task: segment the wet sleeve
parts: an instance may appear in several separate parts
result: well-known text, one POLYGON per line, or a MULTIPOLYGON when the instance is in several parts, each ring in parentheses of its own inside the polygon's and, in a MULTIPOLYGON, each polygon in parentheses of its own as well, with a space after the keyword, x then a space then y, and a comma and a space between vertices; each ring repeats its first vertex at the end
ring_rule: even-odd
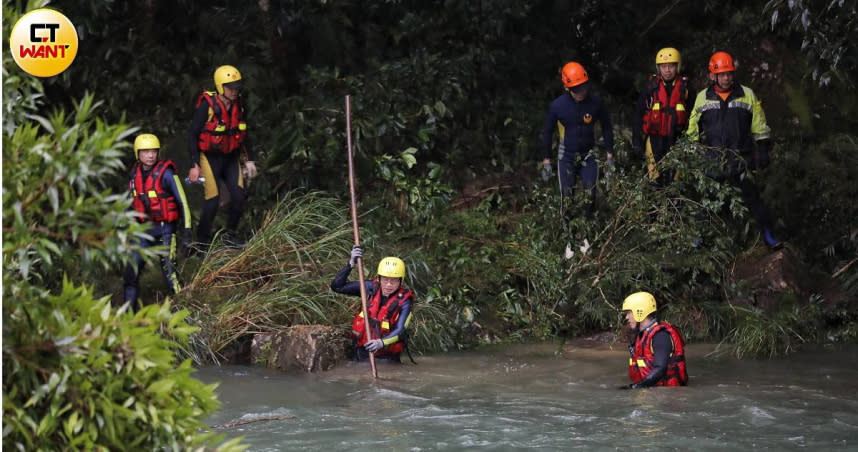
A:
MULTIPOLYGON (((348 277, 351 271, 352 267, 346 264, 335 276, 330 286, 333 291, 340 294, 358 296, 360 295, 360 281, 348 281, 348 277)), ((366 292, 368 298, 371 296, 373 288, 373 281, 365 281, 366 292)))
MULTIPOLYGON (((771 134, 771 130, 767 123, 764 111, 762 107, 760 99, 756 97, 756 95, 748 90, 751 94, 752 102, 752 116, 751 131, 754 141, 757 141, 769 139, 771 134)), ((743 89, 747 89, 745 86, 743 89)))
POLYGON ((701 114, 701 109, 705 101, 705 90, 701 90, 697 95, 692 110, 690 114, 688 127, 686 133, 689 138, 692 142, 698 142, 700 138, 699 129, 699 122, 701 114))
POLYGON ((382 338, 384 345, 388 346, 397 342, 400 340, 400 336, 404 333, 406 328, 410 325, 412 315, 411 314, 412 303, 409 298, 400 308, 400 313, 396 324, 389 334, 382 338))
POLYGON ((331 283, 330 287, 334 292, 349 295, 359 294, 359 282, 351 282, 347 280, 352 268, 350 265, 346 265, 337 273, 331 283), (358 291, 355 293, 355 288, 358 291))
POLYGON ((178 224, 180 228, 187 229, 191 229, 191 217, 189 207, 186 196, 180 181, 179 176, 174 173, 171 169, 166 169, 162 175, 162 183, 167 190, 174 198, 178 206, 179 216, 178 224))
POLYGON ((602 132, 605 151, 609 153, 613 153, 614 147, 613 130, 611 116, 608 108, 604 100, 601 100, 600 111, 600 117, 599 119, 602 132))
POLYGON ((670 335, 667 331, 663 330, 656 333, 652 340, 652 346, 654 354, 653 368, 644 380, 640 382, 641 386, 646 387, 655 385, 666 373, 668 361, 673 348, 670 335))
POLYGON ((199 135, 203 130, 208 114, 209 105, 203 101, 195 111, 189 127, 188 138, 188 150, 190 158, 191 166, 200 164, 200 158, 198 145, 199 135))
POLYGON ((541 139, 542 137, 542 159, 551 158, 551 153, 554 130, 557 119, 553 104, 549 108, 544 124, 541 139))

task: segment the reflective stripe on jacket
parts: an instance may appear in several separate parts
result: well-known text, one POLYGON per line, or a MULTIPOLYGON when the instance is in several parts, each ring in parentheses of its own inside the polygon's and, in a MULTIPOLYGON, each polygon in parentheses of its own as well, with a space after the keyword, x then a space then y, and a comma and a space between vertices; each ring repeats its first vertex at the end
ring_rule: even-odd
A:
POLYGON ((771 131, 767 124, 761 102, 750 88, 737 84, 725 100, 721 99, 712 86, 698 93, 690 116, 687 134, 692 141, 699 141, 708 146, 737 150, 743 154, 750 154, 753 150, 753 142, 769 138, 771 131))

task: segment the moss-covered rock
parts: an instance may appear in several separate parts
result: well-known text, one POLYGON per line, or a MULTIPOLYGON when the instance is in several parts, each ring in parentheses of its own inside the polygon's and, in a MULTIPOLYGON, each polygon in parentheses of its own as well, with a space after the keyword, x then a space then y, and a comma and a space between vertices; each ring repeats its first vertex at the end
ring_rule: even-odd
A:
POLYGON ((284 371, 290 371, 315 372, 328 370, 348 359, 351 346, 351 340, 344 331, 330 326, 314 325, 298 325, 277 333, 264 333, 255 335, 251 347, 251 359, 254 364, 284 371))

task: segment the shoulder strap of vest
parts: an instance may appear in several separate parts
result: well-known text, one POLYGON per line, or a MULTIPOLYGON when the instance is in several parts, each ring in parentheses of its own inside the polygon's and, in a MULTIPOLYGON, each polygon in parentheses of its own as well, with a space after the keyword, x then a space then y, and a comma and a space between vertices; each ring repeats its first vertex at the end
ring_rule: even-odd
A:
POLYGON ((383 307, 384 316, 388 318, 393 316, 405 301, 410 300, 413 296, 413 292, 401 286, 396 293, 389 297, 387 304, 383 307))
MULTIPOLYGON (((200 106, 203 100, 207 102, 209 109, 213 111, 215 117, 220 119, 222 115, 222 111, 216 98, 216 94, 211 91, 206 91, 204 90, 199 96, 196 103, 197 108, 200 106)), ((207 119, 211 121, 211 116, 207 119)))
POLYGON ((146 181, 143 179, 142 168, 138 162, 134 167, 132 175, 132 185, 134 190, 137 191, 136 196, 140 200, 144 207, 145 212, 150 212, 150 202, 148 198, 148 194, 146 192, 146 181), (140 181, 140 185, 138 188, 137 183, 138 179, 140 181))
POLYGON ((150 173, 150 177, 152 178, 155 185, 157 188, 160 184, 160 177, 166 166, 166 161, 160 159, 154 166, 150 173))
POLYGON ((151 176, 153 180, 154 189, 159 197, 171 197, 172 195, 166 192, 163 187, 162 176, 167 169, 171 169, 174 173, 177 171, 174 162, 168 159, 163 160, 159 160, 156 164, 152 171, 151 176))

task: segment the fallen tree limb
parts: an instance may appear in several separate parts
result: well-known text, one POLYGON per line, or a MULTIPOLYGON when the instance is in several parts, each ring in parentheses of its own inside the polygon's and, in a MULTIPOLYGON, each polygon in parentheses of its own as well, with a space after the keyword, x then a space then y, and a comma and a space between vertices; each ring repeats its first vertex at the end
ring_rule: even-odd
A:
POLYGON ((287 419, 293 419, 298 417, 294 415, 281 415, 277 416, 262 417, 243 421, 235 421, 220 425, 211 427, 217 430, 222 430, 257 422, 264 421, 271 421, 287 419))

